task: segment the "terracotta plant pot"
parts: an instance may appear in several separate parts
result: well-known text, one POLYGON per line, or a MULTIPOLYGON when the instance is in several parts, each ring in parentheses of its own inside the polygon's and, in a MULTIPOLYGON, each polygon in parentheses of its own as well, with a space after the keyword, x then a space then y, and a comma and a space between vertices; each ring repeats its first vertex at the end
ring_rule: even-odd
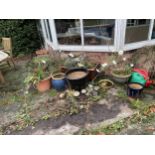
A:
POLYGON ((36 55, 44 55, 48 54, 48 51, 46 49, 42 49, 37 51, 36 50, 36 55))
POLYGON ((50 80, 51 82, 50 78, 46 78, 46 79, 40 81, 36 86, 37 90, 40 92, 44 92, 50 89, 51 88, 51 84, 50 80))
POLYGON ((91 81, 96 77, 97 73, 96 68, 90 68, 92 69, 88 69, 88 80, 91 81))
POLYGON ((100 68, 100 64, 96 64, 95 67, 91 68, 88 68, 88 80, 92 81, 94 78, 95 80, 95 78, 97 75, 98 74, 97 69, 100 68))

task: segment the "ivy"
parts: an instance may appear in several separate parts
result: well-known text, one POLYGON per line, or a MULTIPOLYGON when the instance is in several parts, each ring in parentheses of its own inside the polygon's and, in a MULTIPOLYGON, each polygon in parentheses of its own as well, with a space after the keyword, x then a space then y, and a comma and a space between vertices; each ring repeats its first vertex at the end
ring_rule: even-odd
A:
POLYGON ((39 20, 23 19, 14 19, 10 20, 6 19, 2 19, 1 21, 0 19, 0 39, 3 37, 11 37, 12 41, 13 55, 16 56, 20 54, 28 54, 33 52, 40 48, 41 48, 42 43, 42 39, 37 27, 38 25, 39 27, 39 20))

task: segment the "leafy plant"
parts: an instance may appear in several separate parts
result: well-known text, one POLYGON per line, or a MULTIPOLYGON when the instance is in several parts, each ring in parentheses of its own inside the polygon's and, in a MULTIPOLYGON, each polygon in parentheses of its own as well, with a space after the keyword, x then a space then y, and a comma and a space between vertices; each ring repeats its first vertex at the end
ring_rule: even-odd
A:
POLYGON ((14 20, 6 19, 1 19, 0 22, 0 38, 5 37, 11 37, 12 41, 13 51, 13 55, 17 56, 18 55, 23 53, 26 54, 31 53, 41 48, 42 44, 42 40, 43 40, 38 30, 39 24, 39 20, 23 19, 12 19, 14 20))
POLYGON ((134 100, 132 100, 130 101, 133 108, 137 109, 141 109, 143 105, 143 102, 138 99, 134 100))
POLYGON ((32 61, 32 64, 31 65, 32 69, 30 70, 30 74, 25 78, 24 83, 29 84, 35 84, 39 82, 41 80, 42 80, 48 76, 49 76, 49 72, 50 73, 48 66, 50 65, 48 65, 49 59, 45 57, 36 57, 38 58, 34 58, 32 61))
POLYGON ((121 75, 123 76, 131 74, 132 70, 132 68, 128 66, 125 66, 125 67, 121 69, 117 69, 113 71, 114 74, 121 75))

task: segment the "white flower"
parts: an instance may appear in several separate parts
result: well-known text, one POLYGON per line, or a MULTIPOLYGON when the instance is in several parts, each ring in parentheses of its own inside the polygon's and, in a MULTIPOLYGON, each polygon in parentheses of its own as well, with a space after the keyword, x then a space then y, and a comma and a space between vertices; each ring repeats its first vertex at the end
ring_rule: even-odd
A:
POLYGON ((106 63, 105 63, 101 65, 103 68, 109 65, 106 63))
POLYGON ((126 61, 127 60, 125 56, 123 59, 123 61, 126 61))
POLYGON ((99 73, 102 72, 98 69, 95 70, 99 73))
POLYGON ((25 94, 28 94, 28 91, 25 91, 25 94))
POLYGON ((78 67, 84 67, 84 65, 80 63, 78 63, 78 67))
POLYGON ((134 67, 134 64, 130 64, 130 67, 134 67))
POLYGON ((124 53, 124 51, 120 51, 119 50, 118 55, 123 55, 124 53))
POLYGON ((42 63, 46 64, 46 61, 44 60, 42 60, 42 63))
POLYGON ((88 85, 89 88, 93 88, 93 85, 91 84, 88 85))
POLYGON ((70 57, 73 58, 75 56, 71 53, 67 55, 70 57))
POLYGON ((112 62, 115 66, 117 63, 114 59, 112 62))
POLYGON ((80 93, 79 91, 75 91, 74 94, 75 97, 77 97, 81 94, 80 93))

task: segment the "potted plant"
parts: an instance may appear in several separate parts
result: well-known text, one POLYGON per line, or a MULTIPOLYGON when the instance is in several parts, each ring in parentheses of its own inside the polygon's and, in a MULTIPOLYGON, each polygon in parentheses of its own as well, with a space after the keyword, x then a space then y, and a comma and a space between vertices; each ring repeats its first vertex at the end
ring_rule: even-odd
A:
POLYGON ((38 59, 34 59, 33 62, 34 63, 30 74, 26 78, 24 82, 28 84, 33 85, 39 92, 43 92, 49 90, 51 86, 50 81, 51 77, 49 76, 49 72, 47 60, 44 58, 36 58, 38 59))
POLYGON ((111 67, 111 72, 112 78, 115 82, 122 83, 126 83, 129 79, 131 75, 133 66, 134 66, 133 64, 129 64, 127 61, 127 58, 123 56, 123 51, 119 51, 121 52, 118 52, 118 56, 117 54, 115 58, 112 62, 113 65, 111 67))
POLYGON ((64 64, 65 65, 61 67, 61 71, 64 73, 67 73, 65 72, 70 71, 68 70, 74 68, 78 68, 80 67, 88 69, 88 80, 90 80, 90 81, 94 79, 97 74, 97 70, 100 66, 100 64, 98 64, 91 62, 87 59, 85 55, 76 56, 76 58, 71 52, 69 55, 68 53, 68 57, 65 61, 64 64))
POLYGON ((112 77, 115 82, 122 83, 126 83, 129 79, 131 75, 132 69, 131 67, 125 67, 123 68, 119 68, 113 69, 111 73, 112 75, 112 77))
POLYGON ((60 72, 55 73, 51 74, 51 81, 52 87, 58 91, 60 91, 65 90, 67 85, 65 77, 65 74, 60 72))

